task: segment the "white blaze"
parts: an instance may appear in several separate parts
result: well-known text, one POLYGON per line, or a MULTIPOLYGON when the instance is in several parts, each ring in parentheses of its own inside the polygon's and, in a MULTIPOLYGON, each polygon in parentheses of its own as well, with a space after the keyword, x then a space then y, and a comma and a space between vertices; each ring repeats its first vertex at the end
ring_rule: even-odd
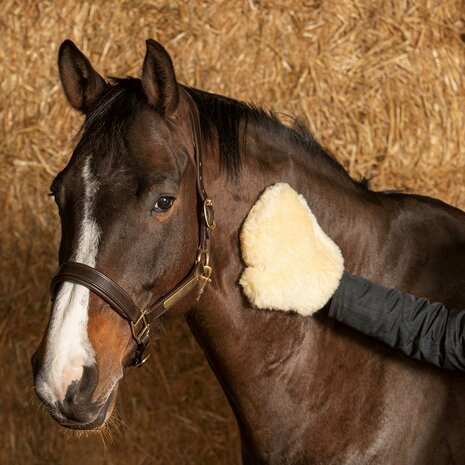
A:
MULTIPOLYGON (((89 365, 95 362, 95 354, 88 338, 87 330, 88 316, 89 290, 85 287, 64 281, 53 305, 51 322, 48 335, 48 342, 45 357, 44 375, 42 379, 47 386, 47 396, 52 400, 63 400, 68 386, 73 380, 79 380, 82 376, 84 365, 89 365)), ((95 265, 101 231, 93 216, 93 199, 97 189, 97 184, 90 171, 90 161, 88 157, 82 171, 82 179, 84 187, 83 210, 78 236, 77 247, 72 256, 71 260, 94 267, 95 265)))

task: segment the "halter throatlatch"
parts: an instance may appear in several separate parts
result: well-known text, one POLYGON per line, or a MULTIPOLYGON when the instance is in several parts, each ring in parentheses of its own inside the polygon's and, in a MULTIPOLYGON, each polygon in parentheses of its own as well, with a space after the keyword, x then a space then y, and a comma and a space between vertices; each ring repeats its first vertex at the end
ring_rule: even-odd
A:
POLYGON ((136 343, 135 354, 132 365, 141 366, 147 359, 149 355, 143 356, 150 342, 150 323, 163 314, 179 301, 196 289, 198 289, 197 300, 201 296, 206 286, 211 280, 212 269, 210 265, 210 233, 216 226, 212 200, 208 196, 203 185, 202 171, 201 134, 198 108, 189 93, 180 87, 188 103, 191 123, 196 170, 196 180, 198 199, 200 203, 199 214, 199 247, 193 267, 188 275, 171 291, 143 309, 139 308, 125 290, 107 276, 96 269, 84 264, 70 261, 63 264, 51 283, 51 297, 53 302, 62 282, 72 282, 84 286, 101 298, 115 311, 130 324, 132 336, 136 343))

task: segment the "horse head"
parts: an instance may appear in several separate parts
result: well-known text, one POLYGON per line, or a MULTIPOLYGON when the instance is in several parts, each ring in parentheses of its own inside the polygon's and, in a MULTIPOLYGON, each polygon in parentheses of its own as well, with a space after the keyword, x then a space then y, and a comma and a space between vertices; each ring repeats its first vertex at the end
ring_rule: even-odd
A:
MULTIPOLYGON (((55 281, 51 314, 45 334, 32 360, 36 392, 54 417, 61 425, 76 429, 91 429, 101 426, 112 413, 118 386, 126 366, 133 364, 138 349, 145 349, 146 341, 139 341, 151 316, 140 310, 144 324, 134 332, 137 315, 124 315, 130 303, 118 310, 118 292, 137 309, 151 309, 150 304, 188 277, 197 284, 200 274, 197 269, 189 274, 195 264, 204 261, 198 258, 199 234, 199 173, 196 165, 192 118, 193 103, 188 94, 177 82, 171 60, 163 46, 149 39, 141 79, 115 79, 108 83, 95 71, 89 61, 71 41, 65 41, 60 48, 58 64, 64 92, 71 106, 86 116, 76 147, 68 164, 52 182, 51 191, 59 210, 62 234, 59 255, 62 270, 55 281), (98 273, 111 289, 99 294, 98 273), (62 269, 70 264, 80 263, 81 276, 73 280, 73 272, 80 272, 73 264, 68 273, 62 269), (85 277, 88 270, 92 270, 88 283, 85 277)), ((194 293, 174 306, 181 311, 189 307, 193 300, 194 293)), ((181 288, 182 298, 188 292, 181 288)))

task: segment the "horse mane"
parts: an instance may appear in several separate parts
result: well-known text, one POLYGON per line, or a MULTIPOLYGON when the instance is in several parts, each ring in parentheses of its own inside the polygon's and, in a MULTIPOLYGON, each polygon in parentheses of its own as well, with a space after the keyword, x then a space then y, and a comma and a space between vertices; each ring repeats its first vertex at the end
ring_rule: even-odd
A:
POLYGON ((307 155, 311 154, 324 164, 329 164, 332 169, 349 177, 347 172, 331 153, 318 143, 304 123, 296 117, 292 117, 292 126, 285 125, 274 112, 262 108, 255 105, 216 94, 189 87, 185 87, 195 101, 199 110, 203 138, 209 143, 213 142, 215 131, 218 139, 220 163, 232 177, 239 176, 241 169, 241 160, 240 156, 241 148, 245 149, 246 143, 247 126, 250 122, 259 125, 269 136, 280 140, 282 144, 287 144, 295 146, 307 155))
MULTIPOLYGON (((268 135, 286 148, 293 147, 296 154, 303 153, 305 157, 312 156, 312 160, 336 173, 350 177, 341 164, 323 146, 318 143, 301 120, 294 118, 292 126, 284 125, 275 113, 245 102, 193 88, 184 86, 194 100, 199 110, 203 140, 212 145, 216 135, 218 142, 220 164, 231 178, 239 177, 241 170, 241 151, 245 153, 247 129, 249 124, 256 124, 268 135)), ((110 84, 97 101, 94 109, 87 117, 78 135, 82 137, 79 142, 81 148, 104 154, 113 154, 125 147, 125 123, 137 109, 147 101, 139 79, 130 77, 122 78, 110 77, 110 84)), ((365 183, 359 183, 363 187, 365 183)))

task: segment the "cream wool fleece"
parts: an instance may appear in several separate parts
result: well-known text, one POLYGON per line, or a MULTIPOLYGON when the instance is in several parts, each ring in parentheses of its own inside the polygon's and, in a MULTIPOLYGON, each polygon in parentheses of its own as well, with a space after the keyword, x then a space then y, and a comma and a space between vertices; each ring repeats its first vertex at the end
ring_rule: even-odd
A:
POLYGON ((267 188, 251 209, 243 225, 240 238, 243 260, 247 266, 239 281, 247 298, 255 306, 259 308, 286 311, 293 311, 306 316, 311 315, 325 305, 338 287, 344 268, 343 258, 340 249, 322 230, 303 196, 299 194, 286 183, 278 183, 267 188))

